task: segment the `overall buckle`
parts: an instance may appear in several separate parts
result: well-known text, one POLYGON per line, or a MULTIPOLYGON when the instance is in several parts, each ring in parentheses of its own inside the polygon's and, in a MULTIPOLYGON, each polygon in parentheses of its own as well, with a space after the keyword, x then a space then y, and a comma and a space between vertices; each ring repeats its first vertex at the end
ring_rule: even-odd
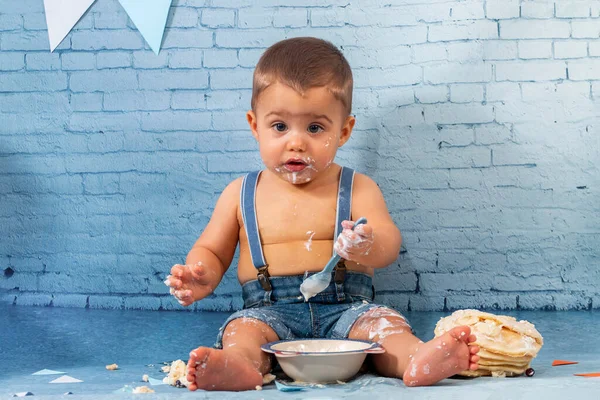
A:
POLYGON ((338 284, 340 284, 344 283, 346 272, 346 268, 344 259, 340 259, 336 265, 335 269, 334 278, 334 282, 338 284))
POLYGON ((268 265, 259 268, 258 269, 257 279, 261 286, 265 291, 270 291, 272 290, 272 286, 270 280, 270 276, 268 270, 268 265))

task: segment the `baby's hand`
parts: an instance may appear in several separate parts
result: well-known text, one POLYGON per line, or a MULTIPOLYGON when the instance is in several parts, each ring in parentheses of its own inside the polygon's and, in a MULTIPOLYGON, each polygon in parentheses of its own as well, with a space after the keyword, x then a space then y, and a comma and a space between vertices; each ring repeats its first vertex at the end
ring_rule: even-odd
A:
POLYGON ((334 245, 334 250, 343 258, 351 261, 355 261, 355 258, 368 255, 373 245, 374 239, 372 228, 367 224, 362 224, 358 226, 353 230, 352 229, 355 223, 352 221, 343 221, 342 224, 343 230, 334 245))
POLYGON ((211 285, 215 273, 210 269, 203 266, 201 261, 193 265, 184 265, 176 264, 171 269, 171 273, 164 282, 170 289, 170 293, 176 297, 180 304, 187 307, 194 302, 204 298, 212 293, 213 289, 211 285))

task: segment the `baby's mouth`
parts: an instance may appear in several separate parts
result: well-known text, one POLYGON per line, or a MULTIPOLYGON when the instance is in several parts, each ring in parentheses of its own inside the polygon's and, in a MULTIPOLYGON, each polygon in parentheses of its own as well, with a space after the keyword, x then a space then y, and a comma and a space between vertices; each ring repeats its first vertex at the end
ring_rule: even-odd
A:
POLYGON ((292 160, 288 160, 284 165, 284 168, 290 172, 298 172, 304 170, 307 166, 307 165, 303 160, 297 159, 290 159, 292 160))

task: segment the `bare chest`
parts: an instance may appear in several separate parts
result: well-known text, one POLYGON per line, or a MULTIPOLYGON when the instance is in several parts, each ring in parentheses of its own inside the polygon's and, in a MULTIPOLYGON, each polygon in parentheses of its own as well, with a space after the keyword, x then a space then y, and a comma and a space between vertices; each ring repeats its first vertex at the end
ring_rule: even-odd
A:
POLYGON ((257 193, 256 204, 257 218, 259 222, 259 230, 263 246, 284 243, 329 240, 333 239, 336 220, 337 193, 334 191, 328 194, 300 193, 281 193, 266 190, 257 193))

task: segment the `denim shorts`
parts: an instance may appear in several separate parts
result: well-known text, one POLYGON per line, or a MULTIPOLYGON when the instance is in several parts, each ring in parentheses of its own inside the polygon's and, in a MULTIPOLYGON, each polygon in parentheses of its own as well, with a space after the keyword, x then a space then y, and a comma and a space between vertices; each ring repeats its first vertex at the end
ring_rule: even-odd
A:
MULTIPOLYGON (((292 276, 270 277, 272 291, 265 291, 256 280, 250 281, 241 286, 244 303, 244 309, 233 314, 228 318, 220 329, 215 347, 222 348, 222 340, 226 326, 232 321, 239 318, 249 318, 261 321, 271 327, 281 340, 287 340, 309 338, 327 338, 342 339, 347 338, 353 325, 363 314, 372 309, 385 307, 372 303, 374 292, 372 284, 372 278, 367 274, 352 272, 347 272, 343 283, 335 283, 332 275, 332 281, 326 289, 306 302, 300 291, 300 286, 304 279, 312 274, 292 276)), ((404 318, 399 312, 393 312, 404 318)))

